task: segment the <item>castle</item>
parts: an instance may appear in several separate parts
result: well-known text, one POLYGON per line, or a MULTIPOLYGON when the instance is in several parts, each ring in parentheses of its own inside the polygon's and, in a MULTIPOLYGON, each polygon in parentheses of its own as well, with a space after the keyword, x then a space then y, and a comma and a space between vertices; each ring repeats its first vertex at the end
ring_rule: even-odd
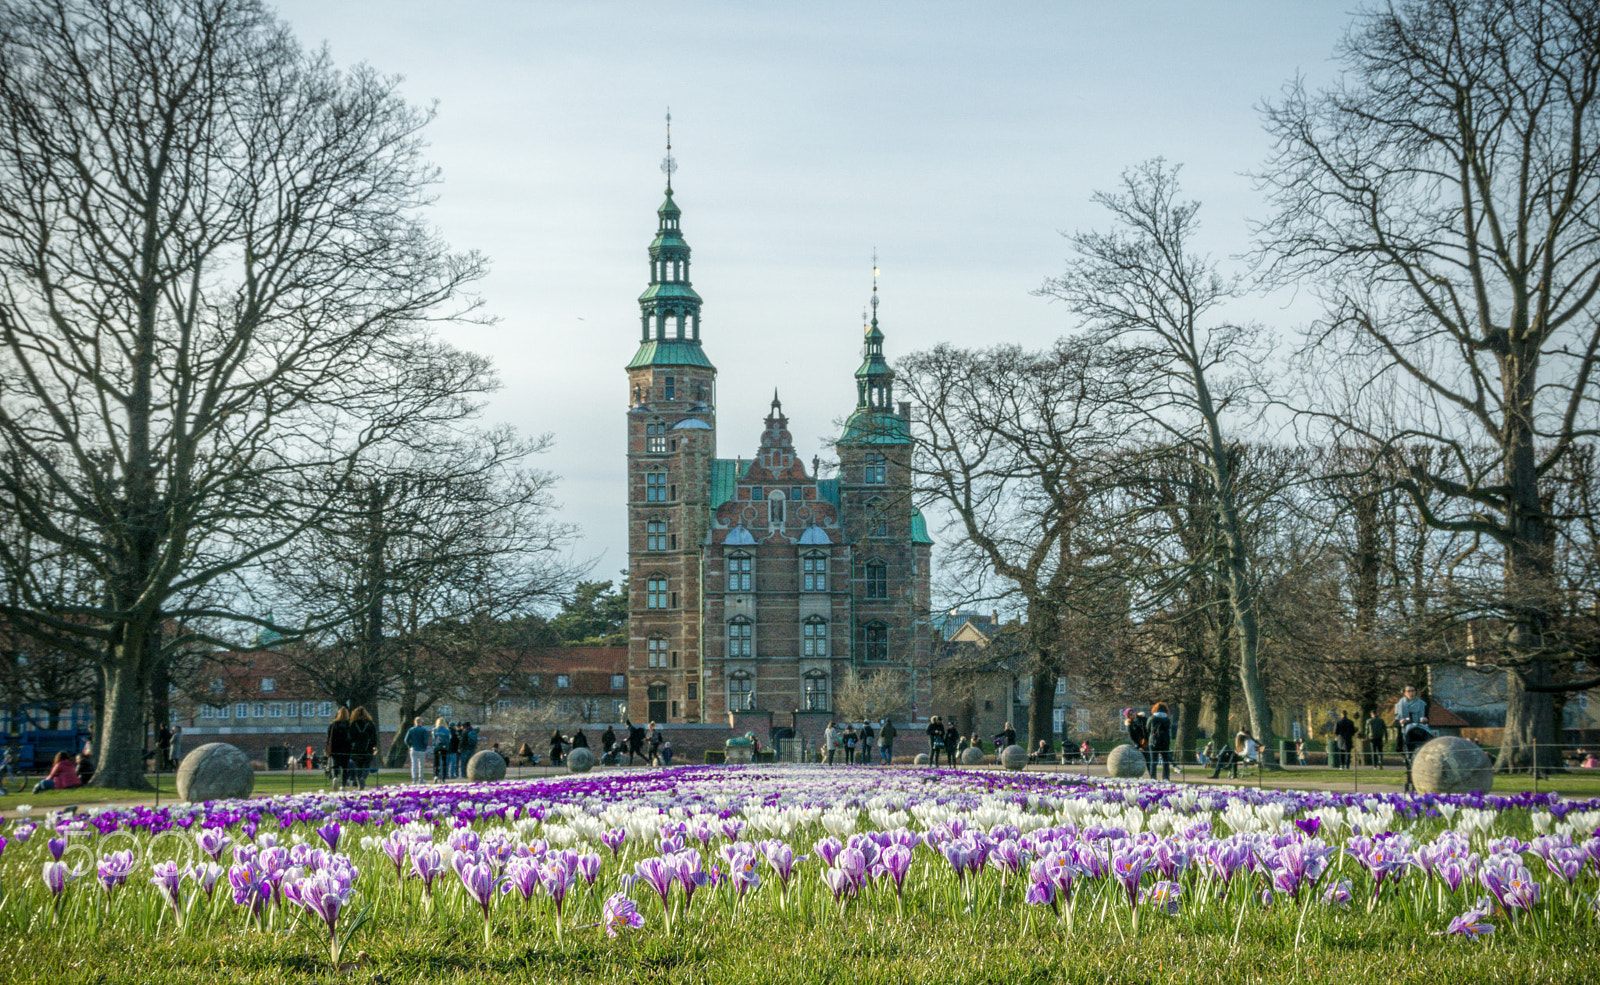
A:
POLYGON ((681 211, 672 198, 670 145, 666 197, 658 212, 658 231, 649 248, 650 284, 641 296, 641 345, 628 364, 629 712, 632 721, 733 723, 740 712, 836 714, 839 689, 848 679, 888 672, 907 689, 901 720, 928 713, 931 628, 928 621, 931 539, 910 498, 910 405, 892 402, 894 375, 884 358, 874 283, 871 323, 865 329, 864 360, 856 372, 857 405, 836 442, 837 476, 823 480, 816 456, 810 471, 795 449, 776 391, 753 458, 717 458, 716 369, 701 346, 701 299, 690 284, 690 250, 680 230, 681 211))

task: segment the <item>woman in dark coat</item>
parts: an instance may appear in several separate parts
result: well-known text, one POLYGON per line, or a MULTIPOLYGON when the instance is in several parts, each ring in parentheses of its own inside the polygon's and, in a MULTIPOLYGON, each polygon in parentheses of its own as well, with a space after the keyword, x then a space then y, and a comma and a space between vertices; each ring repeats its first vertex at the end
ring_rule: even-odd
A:
POLYGON ((929 744, 930 765, 937 766, 939 764, 944 744, 944 727, 940 716, 933 715, 926 730, 929 744))
POLYGON ((956 767, 956 750, 960 740, 960 730, 952 719, 946 726, 944 740, 944 749, 949 766, 956 767))
POLYGON ((349 771, 346 782, 353 778, 359 788, 364 789, 373 759, 377 751, 379 738, 377 725, 365 707, 361 705, 352 712, 349 728, 351 749, 349 771))
POLYGON ((335 788, 342 787, 347 780, 352 749, 351 716, 348 708, 341 706, 338 710, 334 719, 328 728, 326 750, 332 762, 332 777, 335 788))
POLYGON ((550 763, 552 766, 561 765, 563 750, 565 742, 559 730, 555 730, 550 740, 550 763))

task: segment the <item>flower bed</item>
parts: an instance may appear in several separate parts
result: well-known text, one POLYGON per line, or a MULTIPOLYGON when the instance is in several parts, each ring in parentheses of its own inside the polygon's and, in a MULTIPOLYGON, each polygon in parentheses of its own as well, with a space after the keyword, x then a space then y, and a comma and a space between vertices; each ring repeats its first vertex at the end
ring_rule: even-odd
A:
POLYGON ((392 788, 340 797, 319 794, 161 809, 107 809, 88 814, 21 818, 0 834, 0 929, 43 938, 59 923, 137 937, 289 934, 322 940, 334 965, 370 921, 388 928, 446 923, 476 927, 487 943, 507 932, 565 947, 576 934, 595 940, 761 921, 920 921, 950 911, 1015 918, 1034 928, 1108 926, 1133 935, 1165 922, 1233 944, 1259 924, 1292 914, 1295 944, 1325 933, 1348 911, 1377 915, 1392 934, 1481 940, 1492 934, 1537 940, 1595 926, 1600 871, 1600 802, 1565 801, 1548 795, 1425 797, 1201 788, 982 771, 690 767, 497 784, 392 788))

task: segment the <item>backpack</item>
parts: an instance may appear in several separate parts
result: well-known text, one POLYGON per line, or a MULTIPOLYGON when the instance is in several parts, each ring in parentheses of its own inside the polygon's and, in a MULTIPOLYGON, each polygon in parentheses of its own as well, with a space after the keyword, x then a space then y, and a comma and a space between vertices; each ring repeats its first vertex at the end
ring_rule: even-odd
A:
POLYGON ((470 729, 464 733, 462 741, 463 749, 467 751, 475 750, 478 744, 479 736, 476 729, 470 729))
POLYGON ((1170 724, 1168 718, 1158 716, 1150 719, 1149 732, 1149 741, 1151 746, 1158 748, 1164 748, 1170 744, 1170 724))

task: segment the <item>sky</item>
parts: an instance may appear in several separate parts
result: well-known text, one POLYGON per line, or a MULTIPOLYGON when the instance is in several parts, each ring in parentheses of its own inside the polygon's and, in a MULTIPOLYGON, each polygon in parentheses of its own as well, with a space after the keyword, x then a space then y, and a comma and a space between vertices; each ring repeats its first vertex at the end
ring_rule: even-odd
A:
MULTIPOLYGON (((624 455, 627 362, 639 344, 638 295, 648 284, 647 253, 664 187, 665 115, 671 107, 676 199, 702 305, 702 341, 718 375, 719 456, 751 456, 776 387, 802 460, 821 453, 852 408, 863 318, 878 254, 880 319, 890 360, 941 343, 1042 347, 1075 328, 1064 309, 1032 294, 1068 257, 1062 233, 1107 226, 1091 194, 1115 186, 1123 169, 1157 155, 1182 165, 1184 195, 1202 202, 1203 248, 1234 270, 1266 208, 1249 175, 1271 152, 1258 107, 1298 75, 1319 86, 1336 77, 1335 47, 1351 21, 1350 4, 1303 0, 971 2, 546 2, 542 0, 292 0, 275 7, 307 47, 326 44, 336 62, 402 76, 401 93, 438 111, 426 134, 442 178, 430 219, 453 246, 486 254, 492 272, 476 286, 494 323, 447 329, 447 341, 492 357, 504 386, 485 406, 484 420, 556 439, 534 465, 560 475, 561 519, 582 529, 572 552, 608 580, 626 566, 624 455)), ((1240 314, 1290 334, 1308 317, 1303 296, 1251 297, 1240 314)))

